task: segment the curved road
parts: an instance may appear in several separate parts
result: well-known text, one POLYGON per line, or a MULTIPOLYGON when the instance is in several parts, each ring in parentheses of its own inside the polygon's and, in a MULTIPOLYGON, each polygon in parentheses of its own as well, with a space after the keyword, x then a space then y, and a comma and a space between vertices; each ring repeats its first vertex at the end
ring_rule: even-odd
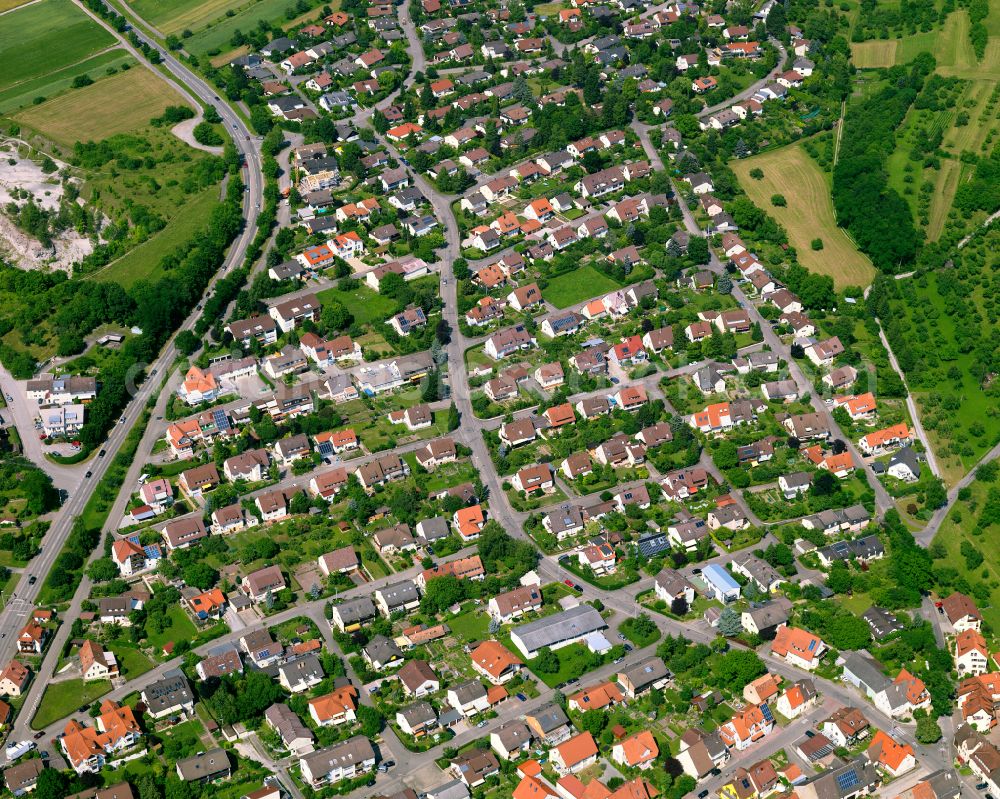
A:
MULTIPOLYGON (((50 571, 71 530, 74 519, 81 514, 88 500, 131 430, 138 421, 149 399, 156 396, 170 366, 180 354, 172 336, 156 361, 146 366, 147 380, 136 387, 134 395, 123 415, 123 422, 115 426, 103 448, 104 456, 97 456, 79 469, 90 469, 91 475, 60 509, 42 543, 42 550, 27 566, 20 581, 0 616, 0 662, 6 662, 16 651, 16 638, 39 594, 45 577, 50 571), (31 585, 31 576, 37 577, 37 582, 31 585)), ((206 289, 207 297, 217 280, 242 262, 255 234, 256 223, 263 194, 263 178, 259 145, 239 116, 225 102, 216 102, 214 89, 162 49, 155 45, 164 60, 164 65, 177 83, 183 86, 182 93, 202 103, 215 105, 228 129, 232 132, 236 147, 246 159, 248 167, 243 176, 248 188, 244 209, 245 227, 231 247, 221 269, 206 289)), ((79 2, 74 0, 81 9, 119 39, 126 48, 135 54, 136 50, 102 19, 79 2)), ((196 308, 177 330, 192 330, 201 313, 196 308)), ((44 688, 44 680, 36 679, 31 686, 44 688)), ((33 426, 27 429, 33 434, 33 426)))

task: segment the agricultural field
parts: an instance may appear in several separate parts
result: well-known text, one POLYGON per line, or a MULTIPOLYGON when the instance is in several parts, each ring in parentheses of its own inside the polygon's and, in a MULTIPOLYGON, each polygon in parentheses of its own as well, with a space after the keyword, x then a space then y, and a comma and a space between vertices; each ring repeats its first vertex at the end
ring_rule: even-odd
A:
POLYGON ((258 22, 283 23, 287 21, 285 14, 289 4, 286 0, 258 0, 257 2, 246 4, 231 16, 226 16, 225 12, 213 22, 184 40, 184 48, 195 55, 210 55, 220 51, 231 49, 229 43, 234 33, 238 30, 248 31, 257 27, 258 22))
POLYGON ((852 60, 856 67, 862 69, 892 67, 896 62, 897 40, 870 40, 865 42, 851 43, 852 60))
POLYGON ((135 58, 122 48, 114 48, 103 52, 54 72, 20 82, 0 92, 0 114, 11 114, 37 102, 52 98, 72 89, 75 78, 85 75, 95 81, 122 69, 137 66, 135 58))
POLYGON ((245 7, 255 5, 244 0, 137 0, 129 5, 137 14, 165 35, 178 35, 185 30, 197 31, 224 17, 229 11, 236 12, 245 7))
POLYGON ((836 225, 830 190, 825 175, 799 144, 734 161, 731 165, 743 188, 756 205, 777 219, 788 232, 790 243, 797 248, 799 261, 811 271, 831 276, 838 288, 850 285, 865 286, 872 281, 875 271, 869 259, 858 250, 845 231, 836 225), (787 207, 774 207, 770 198, 776 194, 782 194, 787 201, 787 207), (763 170, 764 178, 756 181, 748 174, 754 168, 763 170), (823 249, 815 252, 810 244, 816 237, 823 241, 823 249))
POLYGON ((24 82, 62 70, 114 45, 116 39, 69 0, 42 0, 36 3, 0 16, 0 91, 6 91, 24 82))
POLYGON ((77 141, 98 141, 119 134, 132 132, 148 126, 150 119, 163 113, 167 106, 182 103, 182 99, 170 85, 146 68, 134 68, 26 110, 16 116, 17 121, 37 131, 57 144, 70 147, 77 141))

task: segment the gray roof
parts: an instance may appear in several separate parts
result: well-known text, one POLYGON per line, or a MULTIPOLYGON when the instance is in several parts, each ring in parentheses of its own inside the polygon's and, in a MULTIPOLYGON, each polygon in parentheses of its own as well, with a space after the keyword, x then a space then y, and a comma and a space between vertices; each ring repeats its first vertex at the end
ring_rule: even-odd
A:
POLYGON ((411 581, 407 580, 378 589, 378 593, 390 608, 398 607, 411 602, 419 600, 419 593, 415 584, 411 581))
POLYGON ((620 672, 629 680, 636 690, 639 690, 671 675, 662 658, 656 656, 652 656, 624 669, 620 672))
POLYGON ((811 785, 817 799, 837 799, 857 793, 864 786, 872 787, 880 783, 880 778, 873 763, 862 755, 853 761, 838 767, 830 769, 808 778, 802 785, 811 785))
POLYGON ((921 473, 921 469, 916 451, 911 447, 907 446, 897 451, 892 455, 888 464, 890 468, 894 465, 898 464, 902 464, 906 465, 915 477, 919 477, 921 473))
POLYGON ((891 680, 882 672, 881 664, 870 656, 859 652, 851 652, 844 657, 843 668, 874 693, 878 693, 891 684, 891 680))
POLYGON ((379 663, 385 663, 402 657, 402 653, 398 646, 390 639, 383 635, 375 635, 364 648, 365 655, 372 661, 379 663))
POLYGON ((343 742, 318 750, 303 757, 302 761, 308 763, 310 772, 314 775, 326 774, 336 768, 341 768, 357 764, 375 758, 375 752, 369 739, 361 736, 355 736, 343 742))
POLYGON ((377 614, 374 604, 369 597, 363 596, 355 599, 348 600, 335 606, 337 612, 344 624, 350 624, 372 618, 377 614))
POLYGON ((524 722, 519 720, 513 720, 502 725, 494 731, 500 742, 508 752, 520 747, 526 742, 532 740, 532 735, 530 730, 524 722))
POLYGON ((419 534, 425 541, 430 542, 447 537, 450 533, 448 523, 444 517, 440 516, 422 520, 418 525, 419 534))
POLYGON ((325 676, 322 666, 318 658, 313 654, 309 654, 280 666, 279 673, 284 675, 287 682, 292 685, 302 679, 321 679, 325 676))
POLYGON ((267 709, 264 715, 266 720, 278 733, 286 747, 298 739, 315 740, 312 732, 288 706, 283 704, 274 704, 267 709))
POLYGON ((469 789, 462 780, 455 779, 442 784, 429 790, 427 794, 428 799, 467 799, 470 795, 469 789))
POLYGON ((427 701, 418 701, 401 709, 398 713, 406 720, 408 725, 412 728, 435 721, 437 717, 434 709, 427 701))
POLYGON ((749 609, 745 612, 753 619, 754 623, 758 630, 762 630, 787 623, 789 617, 787 610, 778 603, 774 602, 770 602, 758 607, 749 609))
POLYGON ((564 725, 568 724, 569 720, 565 713, 560 706, 554 703, 549 703, 540 707, 535 711, 529 714, 529 717, 534 719, 538 726, 543 732, 548 733, 564 725))
POLYGON ((606 624, 600 613, 589 605, 581 605, 571 609, 518 627, 513 630, 529 651, 533 651, 573 638, 580 637, 607 628, 606 624))
POLYGON ((904 625, 889 611, 876 606, 871 606, 862 616, 870 628, 873 638, 880 641, 889 636, 904 629, 904 625))
POLYGON ((456 700, 463 705, 486 696, 486 688, 477 680, 469 680, 469 681, 453 686, 449 690, 455 694, 456 700))
POLYGON ((150 712, 155 714, 168 711, 172 708, 194 702, 194 697, 183 674, 178 670, 171 670, 161 679, 147 686, 142 692, 142 697, 150 712))
POLYGON ((197 781, 210 779, 214 775, 227 771, 231 768, 228 755, 224 749, 216 747, 200 754, 177 761, 176 765, 177 771, 183 781, 197 781))

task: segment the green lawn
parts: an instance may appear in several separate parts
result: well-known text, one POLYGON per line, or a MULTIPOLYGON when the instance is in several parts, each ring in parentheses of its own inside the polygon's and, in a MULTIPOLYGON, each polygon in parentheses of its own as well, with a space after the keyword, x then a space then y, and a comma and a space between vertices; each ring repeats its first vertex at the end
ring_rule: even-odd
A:
POLYGON ((481 608, 476 608, 448 620, 447 623, 453 634, 458 636, 469 642, 482 640, 488 637, 490 620, 488 614, 481 608))
POLYGON ((557 308, 565 308, 576 304, 588 299, 614 291, 621 287, 616 281, 600 272, 592 266, 586 265, 566 274, 550 279, 543 293, 544 298, 557 308))
POLYGON ((32 729, 43 729, 54 722, 66 717, 84 705, 88 705, 98 698, 111 690, 111 681, 97 681, 85 682, 81 679, 50 683, 46 688, 36 713, 31 722, 32 729))
POLYGON ((376 293, 365 285, 361 285, 354 291, 342 291, 338 288, 330 288, 318 293, 317 298, 322 305, 333 300, 338 300, 348 309, 359 324, 380 324, 397 312, 397 304, 395 300, 376 293))
POLYGON ((191 640, 197 633, 197 629, 184 610, 178 605, 174 605, 166 612, 171 624, 160 633, 149 636, 148 643, 160 650, 168 642, 178 642, 182 640, 191 640))
POLYGON ((204 226, 214 207, 220 203, 218 187, 212 187, 188 198, 167 226, 124 256, 89 276, 94 280, 118 283, 127 289, 140 280, 158 280, 165 272, 161 267, 161 258, 186 242, 204 226))
POLYGON ((58 70, 30 79, 19 82, 0 92, 0 113, 9 114, 28 106, 38 97, 51 98, 71 88, 72 81, 79 75, 87 74, 94 80, 104 75, 111 69, 118 69, 125 65, 135 66, 137 61, 123 49, 119 48, 100 53, 92 57, 58 70))
POLYGON ((39 2, 0 16, 0 89, 7 89, 21 82, 60 70, 114 44, 115 39, 69 0, 42 0, 39 2))
POLYGON ((119 643, 114 643, 109 646, 118 661, 123 676, 129 679, 133 679, 150 670, 156 665, 153 661, 138 649, 119 643))
POLYGON ((591 655, 586 646, 580 642, 570 646, 564 647, 554 652, 559 658, 560 669, 555 674, 540 674, 532 668, 532 661, 528 660, 527 665, 548 687, 553 688, 568 680, 581 677, 586 671, 591 655))

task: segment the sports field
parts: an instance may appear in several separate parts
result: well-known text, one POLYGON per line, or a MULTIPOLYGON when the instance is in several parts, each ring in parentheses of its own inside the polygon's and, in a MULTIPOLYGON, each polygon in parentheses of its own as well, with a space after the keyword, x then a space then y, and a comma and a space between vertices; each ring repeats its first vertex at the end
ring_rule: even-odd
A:
POLYGON ((144 67, 136 67, 21 112, 14 118, 58 144, 71 147, 76 141, 100 140, 116 134, 135 131, 148 125, 150 119, 161 114, 168 105, 183 103, 182 98, 163 80, 144 67))
POLYGON ((42 0, 36 3, 0 16, 0 92, 22 83, 63 69, 115 44, 114 37, 68 0, 42 0))
POLYGON ((850 44, 852 60, 856 67, 864 69, 890 67, 896 63, 897 40, 871 40, 864 42, 850 44))
POLYGON ((821 170, 799 145, 791 145, 749 158, 734 160, 731 165, 745 191, 754 203, 776 218, 788 232, 790 242, 797 250, 799 261, 811 271, 831 276, 838 288, 850 285, 867 287, 876 273, 869 259, 858 250, 842 228, 837 226, 828 184, 821 170), (774 207, 769 199, 775 194, 783 194, 787 201, 787 207, 774 207), (761 169, 765 175, 760 181, 749 178, 749 172, 755 168, 761 169), (823 250, 811 250, 811 243, 816 237, 823 240, 823 250))

